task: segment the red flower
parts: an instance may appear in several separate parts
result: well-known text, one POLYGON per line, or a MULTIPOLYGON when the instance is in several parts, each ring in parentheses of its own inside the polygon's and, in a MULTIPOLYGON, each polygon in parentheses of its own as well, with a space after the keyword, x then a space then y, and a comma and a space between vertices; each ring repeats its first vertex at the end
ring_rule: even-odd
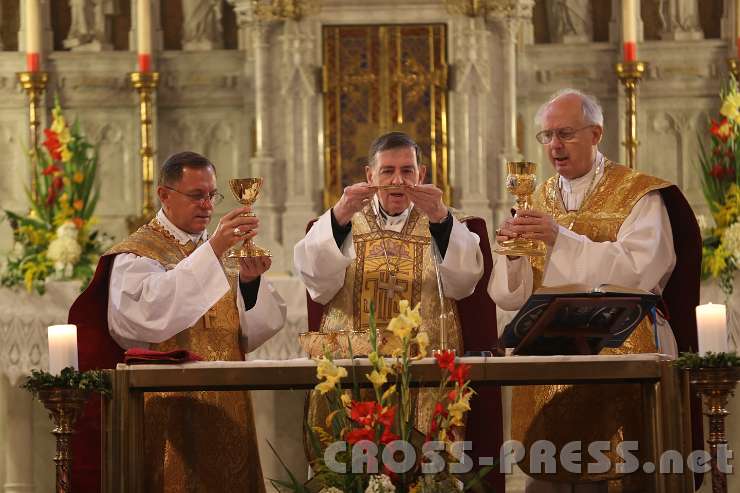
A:
POLYGON ((447 416, 449 414, 448 413, 443 405, 439 402, 438 401, 435 405, 434 414, 433 412, 433 417, 435 417, 439 415, 443 416, 447 416))
POLYGON ((456 400, 457 396, 457 391, 453 389, 448 393, 447 397, 450 401, 454 402, 456 400))
POLYGON ((48 166, 42 171, 42 175, 47 176, 52 175, 56 173, 61 172, 61 169, 55 165, 54 166, 53 164, 48 166))
POLYGON ((715 164, 710 171, 710 175, 718 179, 722 178, 725 172, 725 168, 720 164, 715 164))
POLYGON ((387 407, 383 409, 378 416, 377 421, 382 424, 386 427, 391 427, 393 423, 395 417, 396 409, 396 405, 391 407, 387 407))
POLYGON ((374 401, 353 401, 351 407, 351 414, 350 416, 351 420, 356 422, 365 426, 370 426, 375 420, 380 409, 380 405, 374 401))
POLYGON ((53 160, 61 160, 61 144, 56 133, 49 129, 45 129, 44 132, 46 139, 43 144, 47 149, 53 160))
POLYGON ((380 438, 380 443, 386 445, 389 443, 394 441, 400 439, 400 436, 395 434, 390 431, 388 427, 386 427, 383 432, 380 438))
POLYGON ((454 369, 451 375, 451 380, 457 382, 461 386, 465 384, 469 377, 470 365, 463 364, 454 369))
POLYGON ((61 176, 57 176, 52 180, 52 185, 56 191, 60 190, 63 186, 63 179, 61 176))
POLYGON ((76 217, 72 219, 75 226, 78 230, 81 230, 83 227, 85 222, 84 219, 83 219, 79 217, 76 217))
POLYGON ((711 119, 711 126, 710 131, 712 134, 723 142, 726 142, 732 133, 732 128, 728 122, 727 118, 723 118, 720 122, 717 122, 713 119, 711 119))
POLYGON ((455 353, 451 351, 440 351, 434 355, 437 360, 438 365, 441 369, 445 369, 451 372, 454 371, 455 365, 454 366, 455 358, 455 353))
POLYGON ((346 437, 346 441, 351 445, 363 440, 373 441, 375 437, 374 430, 366 428, 360 428, 358 429, 354 429, 348 433, 346 437))
POLYGON ((729 180, 734 180, 736 172, 734 167, 730 166, 728 166, 725 170, 725 178, 729 180))
POLYGON ((56 190, 52 187, 54 186, 49 186, 47 192, 46 206, 51 206, 54 202, 56 198, 56 190))

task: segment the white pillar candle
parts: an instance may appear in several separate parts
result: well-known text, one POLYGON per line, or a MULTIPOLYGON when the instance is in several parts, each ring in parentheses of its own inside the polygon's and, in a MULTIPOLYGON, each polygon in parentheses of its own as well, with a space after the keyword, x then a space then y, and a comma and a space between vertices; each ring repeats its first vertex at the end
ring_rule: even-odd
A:
POLYGON ((39 62, 42 40, 41 20, 39 0, 25 0, 25 37, 27 61, 27 71, 39 71, 39 62))
POLYGON ((623 55, 624 61, 634 61, 638 58, 636 57, 637 25, 637 17, 636 0, 622 0, 622 27, 623 55))
POLYGON ((136 21, 138 63, 140 72, 149 72, 151 69, 151 16, 151 0, 137 0, 137 10, 136 21))
POLYGON ((698 352, 703 356, 709 351, 716 353, 723 352, 727 352, 728 348, 727 338, 726 309, 725 305, 708 303, 696 307, 696 315, 698 331, 698 352))
POLYGON ((75 325, 54 325, 48 327, 49 368, 49 372, 55 375, 59 375, 62 369, 69 367, 79 369, 78 362, 77 339, 77 329, 75 325))

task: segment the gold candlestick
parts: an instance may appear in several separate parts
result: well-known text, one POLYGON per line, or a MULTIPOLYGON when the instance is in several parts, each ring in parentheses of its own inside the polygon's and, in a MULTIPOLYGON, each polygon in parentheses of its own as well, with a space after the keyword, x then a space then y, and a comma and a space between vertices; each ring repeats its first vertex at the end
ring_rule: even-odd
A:
POLYGON ((626 122, 625 140, 623 143, 627 151, 627 165, 633 170, 636 166, 636 153, 639 142, 637 138, 637 125, 636 118, 637 96, 636 94, 637 86, 645 71, 647 66, 645 62, 637 61, 617 63, 615 68, 620 82, 624 85, 627 102, 625 112, 626 122))
POLYGON ((140 216, 132 216, 127 219, 128 227, 131 233, 147 222, 154 216, 154 209, 152 195, 154 180, 154 151, 152 145, 152 96, 157 87, 159 80, 159 72, 132 72, 129 77, 134 89, 139 93, 140 141, 139 153, 141 161, 143 192, 143 202, 140 216))
POLYGON ((40 120, 38 111, 40 102, 48 82, 48 73, 40 71, 24 71, 16 74, 20 84, 28 96, 29 120, 29 154, 32 164, 31 189, 31 197, 34 202, 38 199, 38 168, 37 163, 38 157, 39 135, 40 120))
POLYGON ((727 481, 725 472, 718 467, 717 458, 717 449, 719 445, 727 445, 727 441, 725 429, 725 418, 729 413, 726 408, 729 399, 734 393, 734 388, 740 376, 740 369, 733 367, 724 367, 720 368, 699 368, 690 372, 690 380, 698 395, 702 398, 705 409, 704 413, 708 418, 710 427, 708 441, 711 457, 712 493, 727 493, 727 481))
POLYGON ((56 493, 68 493, 72 491, 71 482, 71 474, 72 456, 71 440, 74 429, 74 424, 82 413, 83 408, 89 397, 90 392, 72 388, 55 388, 47 390, 38 390, 38 398, 50 412, 49 416, 55 426, 52 432, 56 438, 56 454, 54 458, 56 465, 56 493))

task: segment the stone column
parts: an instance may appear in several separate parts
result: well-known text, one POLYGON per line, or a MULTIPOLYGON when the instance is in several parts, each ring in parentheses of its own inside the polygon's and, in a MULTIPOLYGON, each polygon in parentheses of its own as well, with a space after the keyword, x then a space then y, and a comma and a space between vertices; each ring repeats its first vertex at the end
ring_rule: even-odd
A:
POLYGON ((289 271, 292 266, 292 246, 303 237, 307 222, 319 213, 320 176, 318 172, 321 161, 321 151, 318 147, 321 114, 320 110, 321 100, 317 85, 318 68, 316 40, 319 29, 315 22, 304 20, 286 20, 282 37, 282 56, 281 95, 285 135, 283 148, 286 165, 286 198, 282 224, 282 239, 285 246, 285 261, 289 271))
POLYGON ((491 85, 490 52, 492 35, 482 17, 457 16, 453 22, 454 29, 453 40, 455 49, 452 61, 455 68, 455 85, 450 92, 452 110, 450 114, 451 142, 451 155, 457 175, 453 184, 457 190, 456 197, 464 213, 482 217, 490 226, 493 218, 488 191, 488 170, 490 166, 495 171, 498 167, 498 163, 490 162, 490 140, 495 129, 490 127, 491 99, 491 85))
POLYGON ((498 26, 501 37, 500 45, 503 52, 503 72, 504 76, 503 99, 504 138, 499 158, 499 164, 497 171, 499 177, 497 198, 494 202, 496 225, 507 215, 512 203, 512 198, 506 191, 503 176, 505 175, 504 164, 508 161, 514 161, 523 160, 517 141, 517 123, 518 119, 517 100, 517 48, 521 26, 527 23, 531 23, 534 0, 512 0, 508 3, 496 9, 489 13, 489 18, 498 26))
POLYGON ((5 412, 8 425, 6 429, 7 438, 5 452, 5 483, 3 487, 4 493, 34 493, 33 472, 33 453, 32 414, 32 398, 30 393, 8 382, 7 378, 0 377, 5 388, 5 412))

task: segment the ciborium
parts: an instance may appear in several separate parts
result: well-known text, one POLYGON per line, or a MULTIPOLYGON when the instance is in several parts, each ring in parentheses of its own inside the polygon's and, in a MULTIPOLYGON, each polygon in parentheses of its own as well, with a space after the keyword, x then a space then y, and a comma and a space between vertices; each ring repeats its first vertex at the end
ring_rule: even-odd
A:
MULTIPOLYGON (((516 197, 516 208, 517 212, 530 209, 531 196, 535 189, 536 183, 536 163, 524 161, 511 161, 506 164, 507 169, 506 186, 507 190, 516 197)), ((518 237, 500 242, 495 252, 499 254, 510 256, 544 256, 546 252, 546 246, 543 241, 518 237)))
MULTIPOLYGON (((264 179, 260 177, 252 178, 229 179, 229 185, 231 190, 237 201, 246 206, 252 206, 256 201, 259 195, 264 179)), ((251 238, 243 242, 241 248, 236 247, 229 251, 228 256, 230 258, 272 257, 270 251, 255 245, 251 238)), ((241 214, 245 217, 255 217, 255 213, 251 212, 241 214)))

